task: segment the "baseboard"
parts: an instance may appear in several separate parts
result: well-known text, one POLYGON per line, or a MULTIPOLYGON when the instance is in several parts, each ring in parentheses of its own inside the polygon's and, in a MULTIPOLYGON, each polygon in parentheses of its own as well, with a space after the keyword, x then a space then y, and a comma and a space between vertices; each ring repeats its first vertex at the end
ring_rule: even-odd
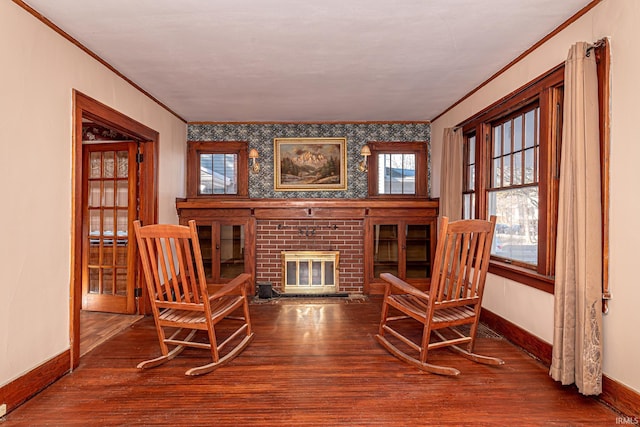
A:
POLYGON ((640 394, 620 383, 604 375, 603 376, 603 389, 600 399, 616 409, 628 417, 632 417, 631 424, 637 425, 640 420, 640 394))
POLYGON ((525 330, 503 318, 483 308, 481 312, 481 321, 493 330, 532 355, 548 366, 550 366, 552 358, 552 345, 544 341, 525 330))
POLYGON ((0 388, 0 404, 6 404, 7 413, 11 411, 50 385, 70 371, 71 362, 70 355, 70 349, 64 352, 30 371, 24 375, 5 385, 0 388))
MULTIPOLYGON (((536 358, 549 367, 552 359, 552 345, 542 340, 516 325, 488 310, 482 308, 481 317, 481 321, 494 331, 500 334, 506 339, 522 348, 536 358)), ((640 394, 633 390, 604 375, 603 376, 603 387, 601 395, 597 398, 636 421, 636 425, 640 417, 640 394)))

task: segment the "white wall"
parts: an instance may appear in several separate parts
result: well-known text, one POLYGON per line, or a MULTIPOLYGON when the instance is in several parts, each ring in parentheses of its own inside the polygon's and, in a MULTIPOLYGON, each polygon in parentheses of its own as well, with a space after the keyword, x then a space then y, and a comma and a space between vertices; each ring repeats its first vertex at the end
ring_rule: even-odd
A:
MULTIPOLYGON (((637 331, 637 314, 640 303, 640 279, 638 275, 638 243, 640 239, 640 227, 635 226, 640 206, 637 187, 640 180, 640 145, 637 140, 637 126, 639 113, 640 87, 638 80, 640 73, 640 0, 605 0, 496 79, 432 123, 433 195, 439 195, 439 177, 443 128, 454 126, 509 93, 565 60, 570 46, 577 41, 592 42, 606 36, 610 37, 612 51, 611 74, 610 239, 610 281, 613 294, 609 312, 604 318, 604 372, 608 377, 640 392, 640 369, 636 368, 640 356, 640 335, 637 331)), ((548 342, 553 340, 553 296, 491 274, 487 283, 485 307, 548 342)))
POLYGON ((164 109, 12 2, 0 0, 0 182, 2 206, 0 220, 0 387, 69 348, 71 199, 72 193, 72 90, 76 89, 151 128, 160 133, 159 221, 176 223, 175 197, 184 196, 186 137, 186 124, 164 109))

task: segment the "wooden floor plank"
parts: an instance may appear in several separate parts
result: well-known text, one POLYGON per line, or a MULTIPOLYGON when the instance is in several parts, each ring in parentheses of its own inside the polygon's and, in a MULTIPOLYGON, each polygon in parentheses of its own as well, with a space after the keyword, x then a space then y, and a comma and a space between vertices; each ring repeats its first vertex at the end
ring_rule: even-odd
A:
POLYGON ((6 416, 2 426, 27 425, 150 425, 280 426, 299 425, 320 426, 539 425, 615 425, 618 414, 595 399, 579 395, 573 387, 564 387, 550 379, 544 366, 499 336, 483 333, 477 344, 477 352, 503 358, 507 364, 497 367, 477 364, 446 350, 434 350, 432 362, 455 367, 461 371, 459 378, 444 377, 422 372, 390 356, 375 340, 380 309, 380 299, 333 299, 322 300, 284 299, 254 302, 251 307, 255 339, 247 349, 227 366, 202 377, 184 377, 185 370, 206 362, 206 351, 189 348, 174 360, 154 369, 139 371, 135 367, 138 362, 160 354, 152 318, 143 319, 83 357, 78 368, 6 416))

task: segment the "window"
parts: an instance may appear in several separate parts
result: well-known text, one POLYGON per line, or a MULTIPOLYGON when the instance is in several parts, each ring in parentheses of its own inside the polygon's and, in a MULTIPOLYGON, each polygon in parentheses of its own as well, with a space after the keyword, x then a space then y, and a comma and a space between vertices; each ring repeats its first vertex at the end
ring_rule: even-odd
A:
POLYGON ((463 156, 463 210, 462 219, 471 219, 475 218, 475 177, 476 173, 475 166, 475 154, 476 138, 475 133, 471 133, 464 138, 463 156))
MULTIPOLYGON (((465 138, 463 152, 463 214, 465 218, 486 218, 493 213, 498 217, 489 272, 553 293, 558 195, 558 181, 562 131, 564 68, 563 64, 519 89, 462 123, 465 138)), ((608 153, 609 139, 608 130, 609 44, 604 39, 594 45, 598 70, 601 147, 601 164, 603 211, 603 293, 608 293, 608 270, 606 262, 608 258, 608 153)))
POLYGON ((552 289, 555 251, 555 228, 557 213, 558 184, 556 174, 561 144, 561 140, 564 67, 560 66, 480 113, 463 125, 464 137, 463 214, 465 218, 487 218, 491 215, 497 215, 496 229, 491 253, 492 259, 491 272, 542 288, 552 289))
POLYGON ((369 146, 371 151, 369 162, 369 197, 397 198, 407 198, 426 197, 427 180, 426 167, 426 143, 422 142, 370 142, 369 146))
POLYGON ((229 142, 225 141, 215 142, 197 142, 189 141, 188 145, 187 164, 187 189, 188 197, 246 197, 248 193, 248 154, 246 142, 229 142))
POLYGON ((490 181, 487 192, 488 215, 496 215, 498 219, 491 253, 508 261, 513 261, 532 266, 538 265, 538 253, 537 238, 538 234, 539 178, 538 162, 539 154, 539 122, 540 108, 536 105, 531 105, 513 115, 508 116, 491 125, 491 158, 489 163, 490 181))

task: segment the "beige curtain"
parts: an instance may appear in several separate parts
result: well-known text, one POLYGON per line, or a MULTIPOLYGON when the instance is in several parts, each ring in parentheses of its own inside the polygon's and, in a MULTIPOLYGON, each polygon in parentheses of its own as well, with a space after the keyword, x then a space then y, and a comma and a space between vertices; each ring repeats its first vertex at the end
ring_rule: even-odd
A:
POLYGON ((588 45, 582 42, 571 47, 565 67, 565 85, 557 235, 553 354, 550 375, 563 384, 575 383, 582 394, 589 395, 600 394, 602 390, 602 330, 601 287, 602 282, 600 172, 598 120, 597 78, 594 54, 586 56, 588 45))
POLYGON ((463 137, 461 129, 445 128, 443 136, 443 146, 441 166, 440 185, 440 199, 439 208, 440 216, 447 216, 451 221, 460 219, 462 215, 462 179, 463 159, 462 155, 463 145, 463 137))

